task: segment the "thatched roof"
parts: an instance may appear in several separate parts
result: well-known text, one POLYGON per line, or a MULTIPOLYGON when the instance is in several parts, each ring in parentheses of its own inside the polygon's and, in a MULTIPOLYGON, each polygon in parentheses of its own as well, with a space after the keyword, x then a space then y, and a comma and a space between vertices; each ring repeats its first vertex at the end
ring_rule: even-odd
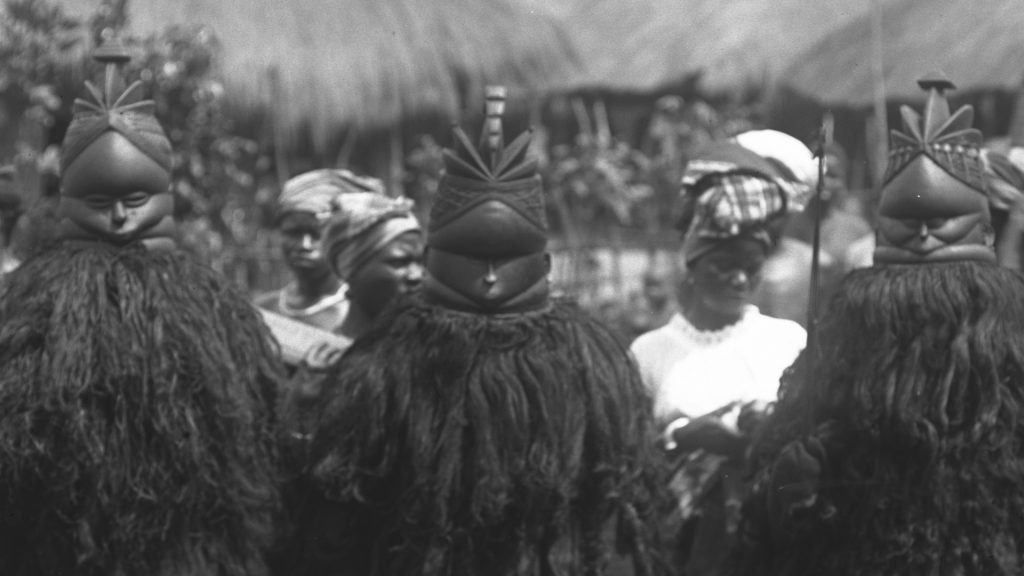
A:
MULTIPOLYGON (((960 89, 1013 88, 1019 86, 1024 78, 1024 5, 1018 0, 896 0, 882 6, 882 37, 885 89, 889 98, 918 99, 924 96, 916 83, 917 79, 934 71, 943 71, 960 89)), ((794 60, 786 75, 788 81, 794 88, 829 103, 863 106, 870 104, 873 92, 871 61, 872 39, 870 14, 864 14, 829 36, 815 43, 794 60)))
MULTIPOLYGON (((146 35, 176 24, 209 26, 223 47, 223 72, 227 94, 238 105, 263 109, 272 104, 271 74, 278 74, 279 103, 286 126, 292 129, 308 122, 317 140, 342 125, 385 126, 409 116, 424 113, 441 113, 456 119, 469 98, 478 99, 486 83, 502 83, 515 90, 531 91, 544 88, 551 81, 573 73, 577 61, 572 43, 560 27, 543 10, 531 10, 512 0, 129 0, 129 33, 146 35)), ((89 15, 101 0, 61 0, 73 14, 89 15)))
POLYGON ((702 87, 716 92, 747 84, 773 81, 794 56, 832 30, 862 14, 869 7, 867 0, 583 0, 577 3, 571 18, 575 25, 572 29, 584 58, 586 73, 576 81, 579 86, 644 91, 700 73, 702 87))

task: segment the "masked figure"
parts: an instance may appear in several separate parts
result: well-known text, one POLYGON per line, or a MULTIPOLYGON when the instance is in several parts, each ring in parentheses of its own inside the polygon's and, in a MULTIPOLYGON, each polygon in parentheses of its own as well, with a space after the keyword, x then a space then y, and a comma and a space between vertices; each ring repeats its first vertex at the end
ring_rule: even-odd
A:
POLYGON ((115 67, 129 58, 118 43, 106 43, 95 58, 107 65, 104 86, 88 84, 91 100, 79 100, 63 146, 58 244, 30 257, 6 279, 0 295, 0 542, 0 573, 7 575, 110 575, 247 576, 265 574, 263 554, 270 542, 277 505, 275 442, 272 415, 275 391, 283 379, 273 340, 254 309, 220 275, 175 251, 170 143, 152 113, 153 101, 132 102, 139 83, 124 90, 115 67))
POLYGON ((349 350, 325 383, 318 425, 313 435, 309 478, 314 496, 301 523, 293 574, 392 575, 555 574, 567 568, 573 574, 599 574, 611 551, 608 528, 615 517, 623 520, 625 538, 643 567, 649 487, 645 466, 651 462, 651 405, 628 353, 610 333, 571 303, 549 297, 544 202, 534 160, 527 159, 528 133, 506 146, 502 136, 503 88, 489 90, 488 113, 480 148, 456 128, 457 150, 446 152, 446 168, 427 234, 426 276, 421 294, 399 297, 349 350))
POLYGON ((902 131, 893 131, 888 166, 881 189, 874 266, 850 273, 822 315, 817 334, 783 381, 780 398, 755 447, 757 490, 747 502, 732 573, 766 575, 828 574, 833 576, 906 574, 985 575, 1021 574, 1024 549, 1024 426, 1024 278, 997 265, 979 147, 982 135, 972 128, 972 108, 964 107, 951 114, 943 91, 953 85, 940 77, 919 82, 930 93, 923 116, 904 106, 902 131))

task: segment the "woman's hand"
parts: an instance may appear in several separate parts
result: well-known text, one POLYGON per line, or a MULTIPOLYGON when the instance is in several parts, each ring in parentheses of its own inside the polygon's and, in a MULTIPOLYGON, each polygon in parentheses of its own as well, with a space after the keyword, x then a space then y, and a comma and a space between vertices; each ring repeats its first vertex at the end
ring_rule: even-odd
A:
POLYGON ((309 349, 304 357, 302 361, 304 366, 308 369, 315 372, 320 372, 325 371, 335 364, 342 356, 344 350, 327 342, 320 342, 309 349))
POLYGON ((683 453, 696 451, 700 449, 730 457, 740 457, 746 448, 747 440, 734 426, 722 421, 721 417, 715 414, 710 414, 686 422, 681 425, 679 420, 667 428, 669 438, 666 447, 670 451, 683 453))

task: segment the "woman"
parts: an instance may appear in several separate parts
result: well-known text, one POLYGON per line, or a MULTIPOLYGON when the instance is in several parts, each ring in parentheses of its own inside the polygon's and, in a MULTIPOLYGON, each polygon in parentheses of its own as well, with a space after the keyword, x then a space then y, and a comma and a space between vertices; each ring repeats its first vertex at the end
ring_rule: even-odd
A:
POLYGON ((327 331, 334 331, 340 326, 347 312, 346 286, 332 273, 323 245, 323 228, 329 217, 336 198, 348 192, 366 192, 380 189, 380 183, 372 179, 358 177, 346 170, 320 169, 299 175, 286 182, 279 200, 278 225, 284 259, 293 276, 293 280, 283 288, 258 297, 255 303, 259 307, 327 331))
POLYGON ((285 401, 283 418, 288 421, 294 436, 304 438, 308 429, 305 414, 318 396, 322 379, 305 372, 321 373, 338 361, 351 343, 368 329, 380 313, 395 296, 417 290, 423 278, 423 235, 418 221, 412 212, 413 202, 404 198, 394 199, 375 192, 354 192, 335 197, 332 201, 329 215, 324 225, 323 260, 329 263, 328 270, 344 288, 342 294, 346 300, 346 310, 333 329, 333 333, 341 337, 341 343, 321 342, 310 349, 303 362, 306 369, 293 380, 294 390, 285 401))
POLYGON ((736 510, 731 509, 740 491, 738 479, 752 419, 776 398, 780 376, 805 345, 806 333, 797 323, 764 316, 750 302, 761 279, 762 268, 777 239, 787 212, 796 205, 799 188, 767 160, 734 142, 715 144, 689 162, 684 179, 686 190, 681 228, 685 231, 681 254, 685 271, 679 292, 680 309, 664 327, 641 336, 631 345, 643 377, 655 398, 655 415, 666 434, 666 448, 679 463, 671 486, 679 498, 683 523, 678 562, 685 565, 687 574, 715 574, 735 525, 736 510))
POLYGON ((348 312, 334 332, 352 341, 364 333, 390 301, 397 295, 407 293, 419 287, 423 276, 422 260, 424 247, 423 235, 418 221, 412 212, 413 202, 404 198, 394 199, 377 193, 355 193, 337 199, 335 210, 325 228, 325 247, 327 258, 336 276, 347 284, 348 312))
MULTIPOLYGON (((292 379, 292 385, 283 400, 280 412, 283 427, 289 432, 286 447, 289 457, 285 465, 292 477, 285 490, 286 506, 293 512, 302 508, 310 490, 300 475, 307 464, 306 455, 316 407, 321 400, 325 371, 340 360, 352 342, 366 332, 383 309, 397 296, 418 289, 422 280, 423 235, 419 224, 412 212, 413 203, 406 198, 394 199, 377 192, 353 192, 334 197, 323 230, 322 255, 341 286, 347 303, 345 314, 337 322, 333 332, 344 340, 341 344, 322 342, 310 349, 303 361, 303 367, 292 379)), ((279 557, 275 557, 276 572, 287 573, 292 569, 279 557)))

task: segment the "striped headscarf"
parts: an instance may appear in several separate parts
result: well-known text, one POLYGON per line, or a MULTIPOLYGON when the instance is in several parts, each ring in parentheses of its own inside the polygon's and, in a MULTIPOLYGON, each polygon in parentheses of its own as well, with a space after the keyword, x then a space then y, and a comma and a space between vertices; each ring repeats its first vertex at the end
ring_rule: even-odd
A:
POLYGON ((285 183, 278 201, 278 219, 290 213, 300 212, 313 214, 322 222, 327 220, 330 216, 337 197, 343 194, 361 192, 371 192, 383 195, 383 183, 378 179, 359 176, 347 170, 335 169, 318 169, 301 174, 290 179, 285 183))
POLYGON ((412 212, 413 202, 405 198, 390 198, 382 194, 367 192, 354 192, 334 198, 333 209, 326 225, 325 246, 328 258, 336 274, 342 281, 346 281, 382 249, 399 236, 407 232, 421 231, 420 224, 412 212))
POLYGON ((680 227, 684 232, 684 250, 687 262, 692 262, 705 254, 723 241, 742 236, 754 239, 770 249, 775 245, 785 216, 802 208, 808 196, 809 188, 790 179, 771 162, 735 142, 721 142, 710 146, 696 155, 688 164, 683 176, 684 204, 680 227))

